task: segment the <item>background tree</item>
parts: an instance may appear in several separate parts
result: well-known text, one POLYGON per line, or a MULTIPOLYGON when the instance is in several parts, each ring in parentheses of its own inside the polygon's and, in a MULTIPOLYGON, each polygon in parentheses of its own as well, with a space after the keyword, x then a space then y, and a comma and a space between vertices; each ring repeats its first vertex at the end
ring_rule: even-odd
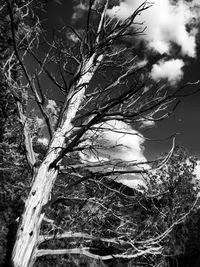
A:
MULTIPOLYGON (((66 201, 73 204, 72 208, 66 208, 69 218, 71 213, 79 212, 77 222, 71 218, 67 229, 71 231, 79 222, 82 216, 99 213, 99 222, 95 222, 98 217, 91 221, 87 216, 84 224, 80 226, 82 232, 75 235, 69 233, 66 237, 86 238, 97 241, 92 234, 98 223, 100 227, 99 232, 113 221, 113 211, 109 209, 111 195, 105 195, 104 202, 100 201, 98 206, 87 200, 87 182, 91 179, 96 181, 136 173, 147 173, 147 165, 131 160, 125 162, 117 158, 105 157, 105 151, 112 149, 104 142, 99 142, 99 137, 106 128, 113 132, 120 132, 117 123, 136 125, 145 120, 157 121, 169 116, 176 106, 175 99, 181 95, 182 87, 171 90, 158 84, 153 84, 145 73, 145 65, 139 58, 133 49, 127 47, 126 42, 132 35, 136 37, 144 31, 143 25, 138 25, 135 21, 136 16, 151 6, 146 1, 129 17, 124 21, 107 17, 108 1, 88 1, 88 13, 85 30, 77 30, 72 27, 64 28, 67 38, 60 32, 55 34, 52 41, 47 40, 40 28, 40 23, 36 17, 31 15, 31 1, 19 5, 7 0, 3 8, 8 11, 13 52, 3 66, 7 83, 11 92, 15 97, 20 120, 23 125, 24 141, 26 152, 27 161, 32 172, 32 178, 31 189, 25 203, 25 208, 20 221, 12 257, 12 265, 23 267, 33 265, 37 258, 49 254, 82 254, 95 257, 90 248, 79 246, 71 248, 68 240, 65 250, 38 249, 41 242, 52 239, 40 231, 43 222, 49 223, 50 231, 53 231, 54 223, 49 219, 45 217, 45 213, 54 201, 52 190, 58 174, 63 172, 61 166, 65 166, 68 174, 65 181, 65 188, 69 196, 64 197, 66 201), (38 141, 37 137, 33 134, 31 122, 37 120, 38 109, 40 118, 46 124, 42 131, 48 143, 43 152, 44 156, 38 160, 34 151, 34 143, 38 141), (43 87, 44 81, 43 76, 48 77, 56 91, 63 97, 60 104, 52 100, 43 87), (38 103, 35 112, 35 120, 31 120, 28 116, 28 111, 24 110, 24 100, 28 91, 30 100, 38 103), (24 77, 17 80, 9 73, 14 70, 12 63, 13 59, 17 61, 24 77), (31 56, 35 61, 36 66, 33 71, 28 68, 25 60, 31 56), (36 47, 45 41, 45 56, 39 55, 36 47), (56 103, 56 104, 49 114, 49 103, 56 103), (92 165, 87 159, 88 155, 92 156, 94 160, 92 165), (20 23, 15 19, 20 13, 20 23), (25 23, 28 18, 33 18, 28 24, 25 23), (23 36, 17 30, 23 28, 23 36), (54 76, 51 71, 52 67, 56 71, 54 76), (79 199, 73 199, 78 192, 79 199), (105 221, 100 223, 102 216, 105 221), (81 192, 85 193, 81 199, 81 192), (106 218, 103 216, 106 209, 106 218), (80 203, 84 207, 80 209, 80 203), (89 236, 85 235, 84 229, 89 236)), ((160 247, 148 247, 151 243, 140 241, 142 247, 132 250, 126 249, 126 254, 122 254, 128 244, 127 240, 122 240, 123 249, 117 248, 117 257, 126 259, 138 257, 147 254, 160 254, 160 247)), ((119 214, 114 226, 119 227, 125 215, 118 206, 119 214)), ((134 223, 132 217, 130 224, 125 223, 124 230, 134 223)), ((63 238, 63 231, 61 226, 61 237, 56 234, 56 239, 63 238)), ((106 259, 110 259, 112 255, 105 255, 106 259)), ((113 243, 111 238, 106 243, 113 243)), ((94 193, 91 183, 90 190, 94 193)), ((126 135, 130 128, 127 127, 126 135)), ((114 144, 115 149, 119 144, 114 144)), ((118 236, 114 243, 118 242, 118 236)))
MULTIPOLYGON (((8 262, 10 259, 15 239, 15 236, 17 228, 17 224, 16 220, 22 213, 24 205, 24 199, 29 189, 30 177, 29 169, 26 161, 25 152, 24 154, 25 149, 23 143, 23 135, 20 134, 23 132, 23 126, 19 118, 17 94, 16 92, 10 90, 9 84, 4 72, 15 80, 20 80, 22 77, 18 61, 12 56, 13 50, 10 26, 9 12, 5 1, 1 1, 0 4, 1 7, 0 12, 1 21, 0 26, 0 70, 1 68, 0 75, 0 133, 0 185, 0 238, 1 242, 0 251, 0 266, 8 266, 8 262), (12 68, 7 68, 8 64, 12 65, 12 68)), ((19 12, 15 18, 18 26, 20 27, 18 22, 21 18, 19 12)), ((19 6, 23 3, 20 1, 13 1, 13 4, 19 6)), ((22 36, 22 30, 19 34, 20 29, 17 34, 22 36)))
MULTIPOLYGON (((186 250, 196 250, 199 244, 194 242, 192 246, 188 247, 189 240, 194 240, 194 235, 198 228, 195 224, 194 218, 198 219, 199 205, 198 195, 199 189, 199 182, 194 175, 194 171, 196 164, 196 158, 189 155, 185 149, 177 146, 167 163, 161 168, 153 173, 149 182, 148 189, 142 192, 128 187, 105 177, 98 179, 92 174, 91 178, 83 185, 74 185, 74 190, 68 190, 65 183, 66 175, 60 175, 54 187, 54 191, 57 196, 45 210, 47 218, 51 218, 49 227, 46 220, 42 225, 41 232, 43 236, 40 241, 40 255, 47 256, 38 259, 35 266, 43 266, 52 263, 56 266, 60 266, 64 264, 70 264, 73 266, 80 266, 81 263, 87 266, 102 266, 111 264, 127 266, 171 266, 172 262, 184 255, 186 250), (57 254, 57 258, 52 257, 57 254), (83 255, 81 257, 75 254, 83 255), (59 255, 67 255, 64 257, 59 255)), ((165 158, 166 154, 161 156, 165 158)))

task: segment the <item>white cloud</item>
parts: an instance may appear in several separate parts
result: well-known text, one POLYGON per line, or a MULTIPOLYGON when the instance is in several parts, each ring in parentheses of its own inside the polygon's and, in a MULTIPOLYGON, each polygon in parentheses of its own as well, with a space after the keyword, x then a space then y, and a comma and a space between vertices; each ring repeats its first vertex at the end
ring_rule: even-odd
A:
MULTIPOLYGON (((195 57, 196 51, 196 45, 195 40, 197 32, 195 26, 193 22, 197 18, 198 14, 196 11, 195 4, 199 6, 199 2, 198 4, 197 1, 188 1, 179 0, 176 4, 169 0, 153 0, 153 6, 146 10, 142 12, 140 16, 137 17, 138 22, 143 22, 147 27, 143 39, 147 42, 149 47, 161 54, 166 53, 170 54, 171 44, 174 43, 180 46, 182 55, 187 55, 190 57, 195 57), (193 28, 189 33, 186 28, 188 24, 193 28)), ((107 12, 111 16, 116 16, 119 18, 124 19, 128 17, 136 8, 144 2, 143 0, 126 0, 121 2, 119 6, 115 6, 107 12)))
POLYGON ((146 128, 150 128, 155 126, 155 121, 153 120, 148 119, 146 120, 141 121, 141 126, 140 127, 141 129, 146 128))
MULTIPOLYGON (((87 145, 92 145, 95 149, 92 150, 88 149, 80 154, 83 163, 87 163, 95 167, 91 167, 90 170, 97 171, 105 172, 113 170, 113 161, 116 162, 116 167, 114 164, 114 170, 131 171, 136 170, 140 170, 144 168, 148 169, 150 167, 146 164, 140 164, 137 166, 131 166, 131 164, 146 162, 146 159, 143 153, 143 149, 144 137, 135 130, 129 125, 123 122, 115 121, 113 120, 97 125, 97 128, 89 132, 88 136, 90 141, 87 145)), ((145 186, 145 182, 142 175, 138 174, 131 173, 129 174, 125 174, 113 177, 117 180, 131 187, 136 187, 140 184, 145 186)))
POLYGON ((41 138, 38 138, 37 141, 45 146, 47 146, 49 142, 50 141, 46 138, 45 137, 41 138))
POLYGON ((184 64, 183 60, 179 59, 173 59, 166 61, 162 60, 158 62, 159 63, 153 65, 150 75, 154 80, 165 79, 166 79, 172 84, 176 83, 178 81, 182 78, 183 74, 182 67, 183 69, 184 64))

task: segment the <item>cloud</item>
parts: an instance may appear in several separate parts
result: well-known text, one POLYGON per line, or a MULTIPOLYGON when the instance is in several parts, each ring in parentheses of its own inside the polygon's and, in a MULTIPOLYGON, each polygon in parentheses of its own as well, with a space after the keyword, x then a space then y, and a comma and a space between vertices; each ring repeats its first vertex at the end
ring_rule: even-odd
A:
POLYGON ((37 141, 45 146, 47 146, 49 144, 49 140, 47 138, 43 137, 44 138, 38 138, 37 141))
POLYGON ((155 126, 155 121, 150 119, 145 120, 141 121, 141 124, 140 129, 147 128, 151 128, 155 126))
POLYGON ((83 17, 84 13, 84 12, 88 10, 88 6, 87 3, 79 2, 81 3, 77 4, 73 7, 73 11, 74 11, 72 16, 72 20, 75 21, 83 17))
MULTIPOLYGON (((173 58, 175 53, 178 53, 180 60, 182 57, 184 64, 186 60, 186 56, 190 58, 196 58, 196 53, 197 45, 196 43, 199 30, 200 16, 200 5, 199 0, 159 0, 154 0, 151 7, 144 11, 136 17, 136 22, 143 23, 144 27, 147 26, 144 33, 139 38, 145 42, 148 53, 153 51, 161 55, 166 55, 173 58), (180 51, 174 49, 178 47, 180 51)), ((134 12, 145 0, 118 0, 114 6, 107 11, 108 16, 118 18, 124 20, 134 12)), ((75 0, 74 11, 72 18, 74 20, 82 18, 88 10, 88 2, 83 0, 81 1, 75 0)), ((183 72, 177 67, 177 78, 173 76, 173 80, 169 75, 169 81, 173 83, 180 81, 183 72)), ((99 0, 95 4, 102 3, 99 0)), ((74 41, 77 41, 75 37, 74 41)), ((72 40, 73 36, 71 36, 72 40)))
POLYGON ((150 74, 151 78, 155 80, 166 79, 172 84, 174 84, 180 80, 183 76, 183 72, 182 67, 183 69, 184 64, 183 60, 179 59, 172 59, 167 61, 161 60, 156 64, 153 65, 152 69, 150 74))
MULTIPOLYGON (((187 55, 190 57, 195 57, 196 53, 196 45, 195 40, 197 32, 196 24, 194 24, 194 19, 196 19, 198 15, 196 11, 195 5, 197 5, 197 1, 186 1, 180 0, 175 3, 170 0, 155 0, 153 6, 146 10, 142 12, 140 16, 136 17, 138 22, 143 22, 147 27, 146 31, 142 38, 148 43, 149 48, 150 48, 161 54, 166 53, 170 55, 171 44, 173 43, 179 46, 181 50, 182 55, 187 55), (188 26, 190 26, 190 31, 187 30, 188 26)), ((109 16, 115 16, 122 19, 125 19, 132 14, 133 11, 140 5, 145 1, 142 0, 126 0, 121 2, 119 6, 115 6, 107 12, 109 16)))
MULTIPOLYGON (((161 61, 154 65, 150 76, 155 80, 165 78, 172 84, 174 84, 179 81, 183 76, 182 68, 185 64, 187 57, 192 58, 196 57, 197 41, 197 35, 199 31, 200 13, 200 4, 199 0, 189 0, 191 1, 179 0, 175 1, 169 0, 154 0, 152 6, 136 17, 136 22, 143 23, 144 27, 147 26, 144 34, 139 37, 146 43, 147 55, 152 52, 162 55, 168 55, 168 58, 173 58, 178 50, 173 48, 177 47, 181 50, 178 53, 180 59, 165 61, 161 61)), ((120 4, 109 9, 107 13, 111 17, 115 17, 124 20, 134 12, 144 1, 142 0, 125 0, 120 2, 120 4)))
MULTIPOLYGON (((93 149, 86 149, 80 154, 82 162, 90 165, 90 170, 103 172, 112 171, 114 165, 114 170, 129 171, 139 170, 143 169, 147 169, 150 167, 146 164, 138 164, 146 162, 146 159, 143 153, 144 147, 143 149, 144 137, 140 133, 135 130, 129 125, 123 122, 119 121, 112 120, 105 123, 100 124, 96 126, 96 128, 89 132, 87 137, 90 141, 85 145, 93 147, 93 149), (134 165, 137 163, 138 165, 134 165)), ((111 176, 118 181, 131 187, 136 188, 139 184, 145 186, 146 184, 144 178, 141 174, 128 173, 130 174, 126 174, 111 176)))

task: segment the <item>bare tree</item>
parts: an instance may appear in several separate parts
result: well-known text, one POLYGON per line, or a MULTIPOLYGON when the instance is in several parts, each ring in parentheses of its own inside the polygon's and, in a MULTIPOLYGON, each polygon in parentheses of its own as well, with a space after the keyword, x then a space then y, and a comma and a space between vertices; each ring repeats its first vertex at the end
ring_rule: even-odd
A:
MULTIPOLYGON (((53 224, 51 220, 45 218, 45 211, 52 198, 51 193, 57 177, 61 170, 60 166, 64 164, 69 176, 76 176, 76 180, 70 184, 70 177, 66 182, 67 186, 71 188, 75 185, 92 178, 97 180, 101 177, 115 177, 129 173, 147 173, 145 162, 125 161, 109 158, 103 159, 101 152, 112 148, 103 143, 97 142, 99 135, 110 122, 116 121, 128 124, 138 124, 145 120, 157 121, 168 117, 173 111, 176 106, 176 98, 181 96, 182 87, 174 90, 168 90, 167 86, 156 84, 149 86, 149 79, 145 73, 146 63, 141 62, 132 48, 128 48, 126 44, 128 40, 143 33, 145 29, 143 25, 136 23, 136 17, 152 5, 146 1, 137 8, 130 17, 123 21, 107 16, 109 1, 88 1, 88 13, 85 30, 77 30, 73 27, 66 27, 63 31, 67 32, 68 40, 62 38, 62 33, 56 33, 52 42, 47 41, 40 28, 40 20, 34 19, 34 25, 27 26, 23 39, 19 40, 15 19, 16 13, 20 13, 22 21, 25 21, 30 12, 32 1, 28 1, 20 7, 6 0, 2 8, 7 8, 9 12, 13 52, 4 65, 5 74, 10 88, 17 102, 20 120, 23 125, 27 160, 32 171, 32 182, 30 191, 25 203, 25 208, 20 221, 12 257, 12 264, 16 267, 32 267, 39 256, 50 254, 82 254, 92 256, 87 248, 78 248, 54 251, 38 249, 41 242, 52 238, 40 234, 41 225, 43 221, 53 224), (46 135, 49 141, 45 155, 41 162, 37 163, 33 147, 33 137, 28 124, 29 120, 24 109, 24 100, 27 91, 36 102, 41 115, 46 125, 46 135), (43 75, 49 79, 54 87, 62 96, 62 102, 58 105, 59 113, 52 116, 48 114, 46 88, 42 86, 43 75), (15 81, 11 75, 13 59, 17 60, 23 74, 21 81, 15 81), (94 165, 84 160, 79 160, 79 164, 72 163, 71 159, 78 154, 80 158, 91 153, 96 160, 94 165), (38 57, 37 48, 42 39, 49 46, 44 58, 38 57), (35 60, 37 66, 34 73, 28 70, 25 59, 28 54, 35 60), (90 170, 90 174, 82 175, 78 171, 80 167, 90 170), (53 65, 56 71, 54 76, 51 71, 53 65), (74 175, 72 171, 76 170, 74 175)), ((148 247, 154 240, 146 240, 146 247, 130 255, 115 255, 115 257, 133 258, 144 254, 159 253, 159 247, 148 247)), ((90 234, 68 232, 58 235, 57 238, 67 238, 72 237, 94 239, 90 234)), ((121 132, 111 123, 110 131, 121 132)), ((113 243, 119 242, 111 239, 106 242, 113 243)), ((168 233, 163 233, 159 238, 168 233)), ((104 256, 108 259, 112 256, 104 256)))

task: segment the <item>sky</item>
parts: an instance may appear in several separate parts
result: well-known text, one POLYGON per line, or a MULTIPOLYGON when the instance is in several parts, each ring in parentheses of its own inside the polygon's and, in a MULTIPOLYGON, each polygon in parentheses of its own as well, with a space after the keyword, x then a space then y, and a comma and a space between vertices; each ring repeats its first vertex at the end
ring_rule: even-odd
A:
MULTIPOLYGON (((154 0, 154 4, 147 10, 142 13, 138 18, 138 22, 143 22, 146 27, 145 34, 141 37, 141 41, 145 43, 146 51, 145 60, 148 60, 148 56, 155 55, 160 59, 154 63, 150 71, 149 76, 155 81, 163 80, 163 82, 168 83, 172 88, 188 82, 195 82, 200 80, 200 5, 199 0, 170 0, 154 0)), ((147 122, 139 131, 141 138, 135 137, 134 141, 127 135, 124 136, 121 142, 129 148, 122 152, 121 150, 115 151, 110 150, 110 156, 112 159, 121 153, 121 159, 126 156, 129 157, 134 154, 133 159, 137 158, 138 160, 152 159, 158 156, 161 152, 170 150, 173 141, 167 138, 176 132, 176 144, 182 145, 188 149, 190 153, 196 155, 200 158, 200 93, 183 99, 172 116, 168 119, 153 125, 147 122), (147 139, 164 139, 161 141, 150 141, 147 139)), ((75 1, 53 0, 47 5, 46 13, 39 16, 45 17, 44 26, 50 36, 53 29, 70 24, 85 14, 86 7, 83 1, 79 0, 75 1)), ((139 0, 126 0, 122 1, 116 1, 116 5, 108 11, 108 16, 120 18, 122 20, 126 19, 143 1, 139 0)), ((111 140, 119 140, 120 134, 109 132, 109 125, 102 136, 111 144, 111 140)), ((125 129, 130 126, 112 122, 117 130, 122 128, 125 129)), ((54 109, 54 102, 49 102, 48 107, 51 111, 51 105, 54 109)), ((191 86, 187 87, 186 92, 193 90, 191 86)), ((105 152, 99 151, 103 156, 105 159, 105 152)), ((90 156, 90 160, 94 162, 94 156, 90 156)), ((129 129, 129 131, 137 131, 134 129, 129 129)))
MULTIPOLYGON (((145 32, 146 34, 142 37, 147 44, 149 54, 154 52, 164 57, 153 65, 151 71, 150 76, 156 81, 162 78, 166 78, 167 82, 174 86, 186 82, 193 82, 200 79, 198 71, 200 66, 199 55, 199 21, 200 15, 198 5, 198 1, 176 1, 176 4, 169 0, 155 0, 153 6, 141 14, 137 21, 144 22, 147 27, 145 32), (186 29, 189 24, 190 32, 186 29)), ((199 115, 200 107, 199 103, 200 95, 195 96, 184 99, 173 116, 166 121, 157 124, 150 132, 150 136, 164 137, 174 132, 178 133, 176 142, 185 146, 193 153, 199 154, 200 150, 199 136, 200 132, 199 115)), ((110 11, 111 15, 124 19, 135 9, 141 4, 142 0, 127 0, 120 3, 120 5, 113 7, 110 11)), ((162 141, 160 145, 154 144, 146 147, 146 152, 148 156, 154 156, 164 144, 162 141)))

